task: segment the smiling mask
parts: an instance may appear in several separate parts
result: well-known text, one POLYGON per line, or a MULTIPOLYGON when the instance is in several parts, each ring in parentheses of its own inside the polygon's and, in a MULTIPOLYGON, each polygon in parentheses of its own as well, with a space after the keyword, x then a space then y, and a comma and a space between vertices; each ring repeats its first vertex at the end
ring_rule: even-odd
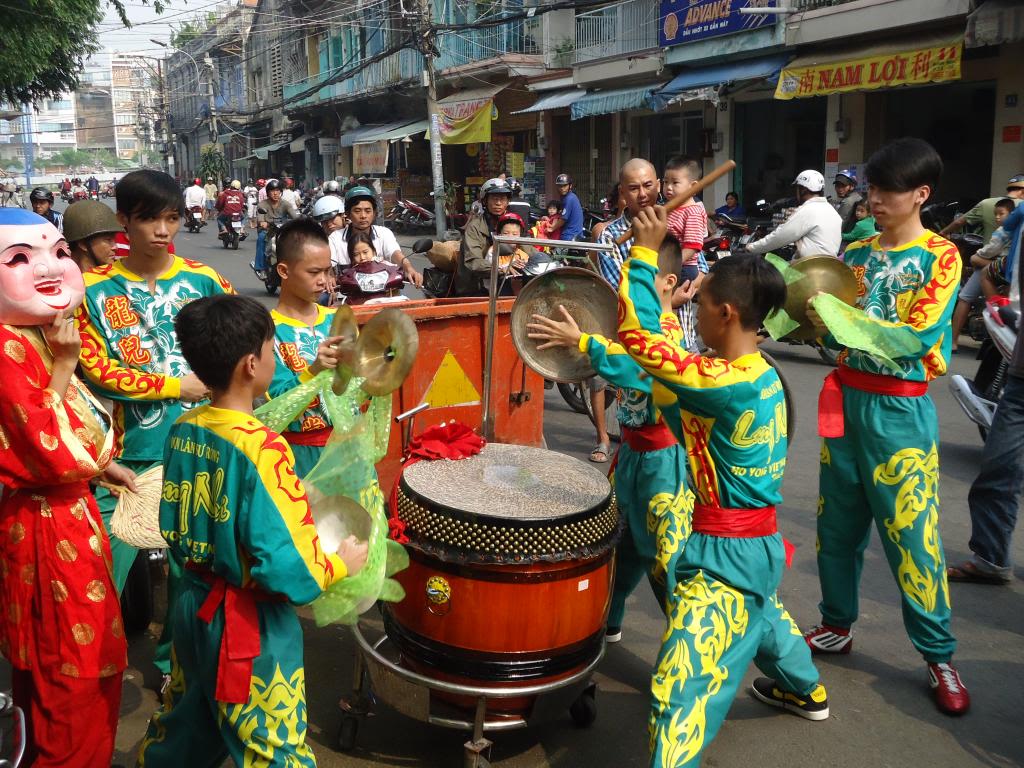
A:
POLYGON ((58 312, 63 310, 70 314, 81 304, 84 294, 84 283, 81 272, 70 256, 69 246, 57 229, 42 217, 22 209, 0 208, 0 323, 17 326, 37 326, 51 323, 58 312))

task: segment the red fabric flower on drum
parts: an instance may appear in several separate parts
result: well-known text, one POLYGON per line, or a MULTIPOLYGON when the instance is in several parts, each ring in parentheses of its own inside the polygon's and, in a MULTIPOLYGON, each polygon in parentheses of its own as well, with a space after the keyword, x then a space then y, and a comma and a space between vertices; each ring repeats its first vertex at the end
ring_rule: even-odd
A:
POLYGON ((408 452, 410 458, 433 460, 444 459, 463 459, 480 453, 486 444, 486 441, 465 424, 454 420, 447 423, 431 427, 410 440, 408 452))

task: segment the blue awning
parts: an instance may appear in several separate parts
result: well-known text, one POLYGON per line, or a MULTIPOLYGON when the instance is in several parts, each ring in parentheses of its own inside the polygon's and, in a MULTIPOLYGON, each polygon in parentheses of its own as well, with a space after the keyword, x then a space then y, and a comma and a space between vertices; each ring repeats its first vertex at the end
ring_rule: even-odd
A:
POLYGON ((553 92, 543 95, 531 106, 524 109, 513 111, 512 114, 521 114, 541 112, 551 110, 568 107, 575 103, 586 95, 586 91, 581 89, 573 88, 574 89, 562 90, 553 92))
POLYGON ((635 86, 619 89, 591 92, 571 105, 571 118, 575 120, 590 116, 615 113, 634 109, 647 108, 647 101, 653 91, 661 87, 664 83, 657 83, 644 86, 635 86))
POLYGON ((684 70, 665 86, 652 94, 648 101, 649 108, 656 110, 663 110, 671 104, 682 99, 687 92, 711 86, 719 86, 726 83, 742 80, 765 79, 775 79, 783 67, 791 60, 792 56, 786 54, 759 58, 733 61, 711 66, 684 70))

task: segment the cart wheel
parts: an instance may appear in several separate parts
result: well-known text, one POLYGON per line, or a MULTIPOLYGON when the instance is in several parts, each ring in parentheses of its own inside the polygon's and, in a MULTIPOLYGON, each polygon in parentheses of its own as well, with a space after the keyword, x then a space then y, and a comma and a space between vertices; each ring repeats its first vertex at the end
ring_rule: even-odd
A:
POLYGON ((569 710, 570 715, 575 725, 580 728, 589 728, 595 721, 597 716, 596 697, 596 686, 590 686, 582 692, 576 700, 570 705, 569 710))
POLYGON ((340 751, 345 752, 349 752, 354 749, 359 726, 359 720, 356 716, 350 715, 343 715, 338 732, 338 746, 340 751))

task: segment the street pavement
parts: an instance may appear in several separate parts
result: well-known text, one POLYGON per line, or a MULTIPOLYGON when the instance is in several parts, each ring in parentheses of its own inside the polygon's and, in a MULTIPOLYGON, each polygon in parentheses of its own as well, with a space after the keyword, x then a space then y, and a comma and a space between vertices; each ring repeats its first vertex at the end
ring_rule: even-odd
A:
MULTIPOLYGON (((1024 740, 1020 732, 1024 698, 1024 585, 1019 579, 1005 587, 952 584, 953 624, 960 650, 954 659, 973 698, 972 712, 958 719, 939 714, 930 698, 925 667, 903 631, 897 590, 875 533, 866 555, 861 587, 861 612, 851 656, 817 657, 822 679, 829 692, 831 716, 826 722, 812 723, 755 702, 745 691, 756 670, 750 669, 723 729, 705 753, 704 766, 725 768, 754 764, 767 768, 820 765, 836 768, 874 767, 1001 768, 1024 765, 1024 740)), ((663 620, 647 585, 642 585, 630 599, 622 643, 610 647, 598 671, 597 720, 590 729, 577 729, 565 712, 525 730, 493 735, 492 764, 501 768, 646 766, 649 675, 659 646, 663 620)), ((379 704, 375 715, 362 724, 354 752, 336 752, 340 699, 351 691, 354 642, 348 628, 317 628, 304 609, 309 738, 321 766, 429 768, 461 765, 464 734, 412 721, 379 704)), ((827 369, 810 348, 768 344, 792 388, 797 417, 779 515, 781 532, 797 546, 793 567, 786 573, 779 593, 792 616, 804 629, 817 621, 819 592, 815 555, 815 519, 819 442, 815 434, 816 395, 827 369)), ((941 426, 942 498, 941 526, 948 561, 957 562, 966 556, 970 529, 966 495, 981 455, 982 440, 950 396, 946 379, 932 386, 941 426)), ((158 698, 150 689, 157 677, 150 663, 156 625, 149 634, 132 640, 115 763, 130 764, 158 698)), ((252 236, 236 252, 222 250, 209 226, 197 235, 179 234, 175 242, 180 254, 206 262, 223 273, 244 294, 270 301, 248 267, 255 250, 252 236)), ((585 459, 595 440, 587 418, 569 410, 554 389, 546 393, 545 434, 549 448, 585 459)), ((953 372, 972 373, 975 364, 970 353, 954 356, 953 372)), ((1014 547, 1015 560, 1024 563, 1020 536, 1014 547)), ((380 627, 372 610, 368 624, 376 631, 380 627)), ((558 606, 537 606, 537 610, 556 611, 558 606)))

